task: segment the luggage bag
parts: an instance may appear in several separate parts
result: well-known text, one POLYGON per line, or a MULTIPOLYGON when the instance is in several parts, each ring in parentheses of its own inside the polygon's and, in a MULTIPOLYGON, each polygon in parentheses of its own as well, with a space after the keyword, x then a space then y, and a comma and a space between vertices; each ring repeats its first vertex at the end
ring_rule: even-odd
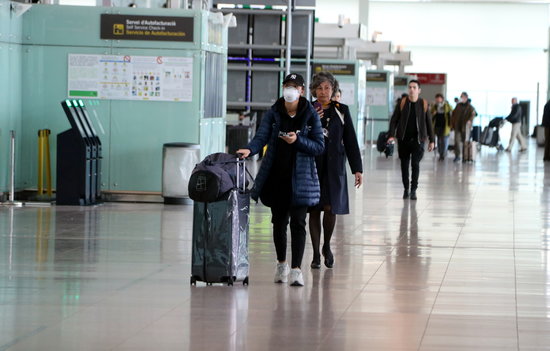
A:
POLYGON ((231 286, 235 281, 242 281, 244 285, 248 285, 249 262, 248 257, 248 234, 249 224, 250 194, 246 187, 246 180, 245 161, 237 159, 234 161, 237 177, 235 187, 228 192, 225 198, 212 202, 201 202, 195 201, 193 212, 192 259, 191 285, 196 285, 197 281, 206 282, 208 286, 214 283, 226 283, 231 286), (239 172, 239 167, 244 168, 243 172, 239 172))
POLYGON ((469 141, 471 142, 465 142, 464 147, 464 158, 463 156, 464 161, 468 161, 475 162, 477 155, 477 142, 473 141, 469 141))
POLYGON ((537 145, 543 147, 545 144, 545 127, 541 125, 537 125, 535 128, 535 134, 537 145))

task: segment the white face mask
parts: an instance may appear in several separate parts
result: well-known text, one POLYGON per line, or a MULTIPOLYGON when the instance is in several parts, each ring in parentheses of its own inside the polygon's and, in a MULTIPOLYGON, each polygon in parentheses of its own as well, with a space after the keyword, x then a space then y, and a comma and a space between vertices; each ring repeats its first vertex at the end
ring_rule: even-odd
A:
POLYGON ((290 103, 295 101, 299 98, 300 94, 297 88, 291 87, 285 87, 287 88, 283 88, 283 97, 285 101, 290 103))

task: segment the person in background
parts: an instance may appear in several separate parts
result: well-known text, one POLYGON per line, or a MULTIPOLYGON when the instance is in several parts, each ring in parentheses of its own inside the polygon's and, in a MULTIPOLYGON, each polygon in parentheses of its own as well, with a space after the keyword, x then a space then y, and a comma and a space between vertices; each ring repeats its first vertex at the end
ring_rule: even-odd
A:
POLYGON ((273 229, 273 238, 277 255, 275 283, 285 283, 289 281, 291 286, 304 286, 301 266, 306 240, 306 219, 308 207, 319 204, 320 192, 314 157, 322 153, 324 149, 323 133, 318 115, 309 101, 301 96, 304 91, 304 80, 301 75, 293 73, 286 76, 283 82, 283 97, 279 98, 263 118, 260 126, 253 140, 244 148, 236 151, 244 158, 259 153, 267 143, 268 147, 250 195, 257 201, 259 197, 263 204, 271 208, 273 229), (292 261, 290 271, 286 261, 287 241, 287 227, 290 220, 292 261))
POLYGON ((475 108, 471 104, 467 92, 462 92, 461 97, 461 102, 457 104, 452 113, 451 120, 451 129, 454 130, 455 136, 454 150, 455 154, 454 162, 459 162, 461 159, 461 154, 464 150, 463 149, 466 145, 466 136, 470 136, 473 120, 476 115, 475 108))
POLYGON ((316 166, 320 181, 321 195, 319 204, 310 209, 309 228, 313 249, 313 260, 310 268, 318 269, 321 265, 321 254, 320 250, 321 230, 323 234, 323 239, 322 253, 324 257, 324 263, 327 268, 333 268, 334 258, 330 244, 336 222, 336 215, 349 214, 349 203, 345 161, 348 160, 351 170, 355 178, 355 187, 360 187, 363 181, 362 171, 363 172, 361 156, 359 146, 348 106, 332 100, 339 89, 338 82, 330 72, 319 72, 314 76, 310 85, 310 90, 316 100, 314 105, 319 115, 324 135, 325 149, 322 155, 316 157, 316 166), (321 212, 323 212, 323 217, 321 225, 321 212))
POLYGON ((341 89, 338 89, 335 93, 333 98, 331 99, 336 102, 340 102, 342 93, 341 89))
POLYGON ((542 124, 545 128, 544 132, 545 136, 544 157, 543 160, 547 162, 550 161, 550 100, 545 104, 543 113, 542 124))
POLYGON ((435 97, 435 104, 431 107, 431 111, 434 130, 434 132, 437 137, 437 148, 439 155, 439 161, 444 161, 448 147, 448 142, 450 131, 452 108, 448 102, 444 100, 443 94, 438 93, 435 97))
POLYGON ((527 150, 526 142, 521 132, 521 125, 522 109, 518 102, 517 98, 515 96, 511 101, 512 105, 510 113, 505 119, 512 124, 512 130, 509 144, 505 151, 510 152, 512 148, 516 138, 517 138, 520 144, 520 152, 523 152, 527 150))
POLYGON ((419 80, 410 80, 408 87, 408 97, 402 99, 396 107, 392 116, 390 123, 389 137, 388 142, 393 142, 397 137, 398 141, 398 151, 401 162, 401 166, 402 180, 404 188, 403 199, 417 200, 416 190, 418 186, 419 170, 419 165, 424 153, 424 143, 429 139, 428 151, 432 151, 434 147, 434 136, 431 117, 427 101, 419 97, 421 90, 419 80), (409 167, 412 167, 412 178, 409 186, 409 167))

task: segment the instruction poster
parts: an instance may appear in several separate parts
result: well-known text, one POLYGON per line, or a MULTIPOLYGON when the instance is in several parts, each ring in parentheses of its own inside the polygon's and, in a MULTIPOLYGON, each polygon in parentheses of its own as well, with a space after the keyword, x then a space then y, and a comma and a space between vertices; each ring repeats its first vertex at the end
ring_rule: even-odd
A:
POLYGON ((366 92, 366 101, 367 105, 374 106, 383 106, 388 104, 388 102, 387 89, 383 87, 368 87, 367 85, 366 92))
POLYGON ((349 106, 350 105, 354 105, 355 103, 355 84, 353 83, 340 82, 339 85, 341 92, 342 92, 340 101, 345 104, 349 106))
POLYGON ((93 55, 69 54, 68 61, 68 98, 82 98, 128 100, 179 101, 187 102, 192 101, 193 82, 192 78, 193 64, 193 57, 135 56, 93 55))

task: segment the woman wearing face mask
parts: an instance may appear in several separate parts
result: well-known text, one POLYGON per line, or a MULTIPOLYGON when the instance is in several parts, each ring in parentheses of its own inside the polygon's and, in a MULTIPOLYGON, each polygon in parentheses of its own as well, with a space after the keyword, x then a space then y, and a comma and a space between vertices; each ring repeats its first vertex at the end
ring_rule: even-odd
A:
POLYGON ((348 106, 331 100, 339 89, 338 82, 330 72, 320 72, 313 77, 310 87, 313 96, 317 99, 314 104, 321 119, 325 140, 325 152, 316 158, 316 164, 321 186, 321 196, 319 204, 310 210, 309 227, 313 249, 313 260, 310 267, 317 269, 321 266, 320 251, 321 229, 324 239, 322 250, 325 267, 333 268, 334 258, 330 244, 336 221, 336 214, 349 214, 349 201, 348 197, 345 161, 347 157, 352 172, 355 178, 355 187, 360 187, 363 181, 362 172, 362 161, 356 135, 348 106), (324 211, 321 225, 321 211, 324 211))
POLYGON ((444 100, 443 94, 438 93, 435 97, 435 104, 431 107, 432 123, 434 128, 434 132, 437 138, 437 149, 440 156, 438 160, 443 161, 445 158, 448 147, 448 141, 451 128, 451 120, 452 108, 448 102, 444 100))
POLYGON ((303 77, 298 74, 290 74, 283 80, 283 95, 262 118, 261 124, 253 140, 243 149, 237 151, 244 158, 259 153, 267 143, 267 152, 263 160, 252 190, 252 198, 257 201, 259 197, 263 204, 271 208, 273 229, 273 238, 277 255, 275 283, 289 283, 293 286, 304 286, 301 266, 306 240, 306 219, 308 207, 318 203, 320 195, 319 181, 316 173, 314 156, 322 153, 324 147, 323 134, 318 116, 311 104, 303 97, 304 85, 303 77), (286 260, 287 238, 287 227, 290 219, 292 260, 290 270, 286 260))

